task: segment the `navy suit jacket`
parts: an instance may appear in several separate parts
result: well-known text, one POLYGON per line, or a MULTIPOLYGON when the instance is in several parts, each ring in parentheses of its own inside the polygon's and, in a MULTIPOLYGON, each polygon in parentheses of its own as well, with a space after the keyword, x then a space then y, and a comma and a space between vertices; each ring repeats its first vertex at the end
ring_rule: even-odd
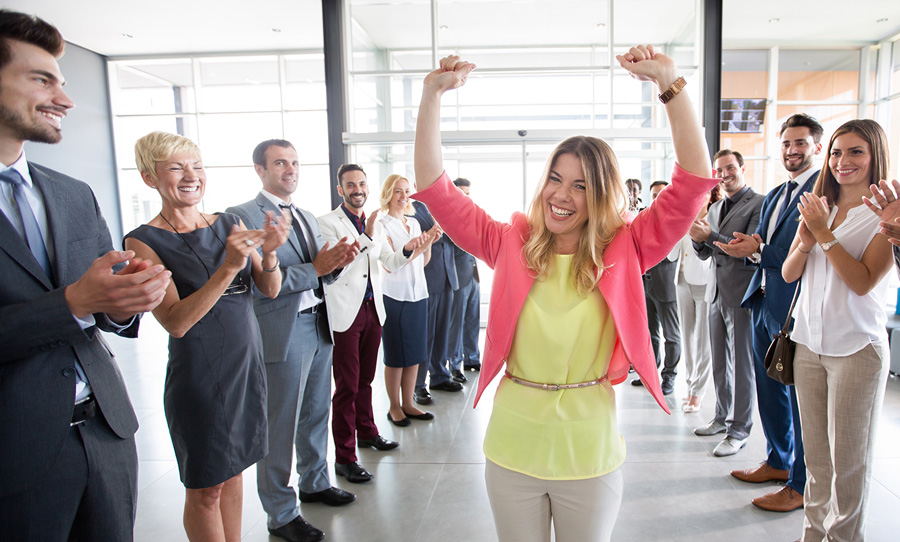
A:
MULTIPOLYGON (((431 259, 424 269, 425 273, 428 292, 440 291, 448 285, 454 291, 459 290, 459 282, 451 242, 445 233, 431 248, 431 259)), ((423 203, 414 200, 413 204, 415 211, 414 218, 418 221, 423 232, 426 232, 434 226, 435 222, 431 214, 423 203)))
MULTIPOLYGON (((78 280, 98 257, 113 249, 109 232, 93 193, 87 184, 36 164, 28 164, 32 180, 43 196, 55 254, 52 262, 56 283, 52 283, 35 259, 23 239, 4 214, 0 212, 0 366, 0 410, 4 415, 0 430, 0 496, 15 494, 40 483, 54 483, 51 470, 71 429, 76 385, 74 362, 77 358, 85 372, 100 410, 114 433, 124 439, 133 437, 138 425, 123 379, 111 351, 97 329, 110 330, 103 314, 93 315, 98 325, 82 330, 65 301, 64 288, 78 280)), ((131 326, 116 333, 129 337, 137 336, 138 322, 136 317, 131 326)))
POLYGON ((798 226, 799 211, 797 207, 800 195, 811 191, 819 172, 816 172, 801 186, 793 191, 789 211, 777 223, 771 239, 766 240, 770 220, 779 199, 783 198, 786 182, 770 191, 763 200, 759 224, 755 232, 765 241, 759 266, 746 258, 744 262, 757 267, 740 306, 751 309, 755 297, 763 295, 761 288, 763 274, 765 274, 766 292, 764 298, 766 308, 774 319, 782 326, 785 322, 797 282, 786 283, 782 277, 782 266, 795 236, 798 226))

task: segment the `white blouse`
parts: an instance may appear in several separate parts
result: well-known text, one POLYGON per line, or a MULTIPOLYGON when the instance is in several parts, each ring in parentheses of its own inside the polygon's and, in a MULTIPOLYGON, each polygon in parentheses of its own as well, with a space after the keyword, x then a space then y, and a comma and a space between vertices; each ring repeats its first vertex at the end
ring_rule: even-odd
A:
POLYGON ((712 264, 713 258, 702 260, 697 256, 693 248, 691 237, 687 235, 674 247, 678 252, 681 259, 679 272, 676 278, 676 283, 684 283, 697 286, 705 285, 709 279, 709 270, 712 264))
MULTIPOLYGON (((859 296, 839 277, 820 246, 815 245, 809 254, 801 279, 802 285, 794 315, 795 321, 792 337, 797 343, 803 344, 816 354, 831 356, 845 356, 855 353, 870 344, 887 340, 885 302, 889 279, 888 273, 867 295, 859 296)), ((879 230, 879 218, 863 204, 849 210, 845 221, 832 232, 841 245, 853 257, 859 261, 879 230)), ((835 206, 828 219, 829 228, 833 222, 838 210, 835 206)))
MULTIPOLYGON (((428 297, 427 286, 424 270, 424 256, 420 255, 399 269, 393 272, 386 271, 383 275, 382 288, 384 295, 398 301, 419 301, 428 297)), ((380 219, 385 229, 385 234, 391 240, 394 250, 398 250, 411 240, 422 233, 418 221, 411 217, 405 217, 401 220, 384 213, 380 219)))

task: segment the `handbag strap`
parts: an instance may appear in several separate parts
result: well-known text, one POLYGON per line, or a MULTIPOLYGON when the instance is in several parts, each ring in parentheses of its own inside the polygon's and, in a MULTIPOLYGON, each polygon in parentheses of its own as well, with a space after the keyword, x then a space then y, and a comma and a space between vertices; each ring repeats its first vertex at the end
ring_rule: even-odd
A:
POLYGON ((796 304, 800 287, 800 280, 798 279, 791 305, 786 318, 782 331, 782 334, 789 335, 791 318, 792 318, 792 314, 796 304))

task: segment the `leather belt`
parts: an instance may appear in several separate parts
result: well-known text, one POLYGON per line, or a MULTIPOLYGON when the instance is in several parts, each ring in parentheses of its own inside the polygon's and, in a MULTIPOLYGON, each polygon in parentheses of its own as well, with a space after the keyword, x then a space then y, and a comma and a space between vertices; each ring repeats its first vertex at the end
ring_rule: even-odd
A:
POLYGON ((97 404, 93 396, 89 395, 74 405, 74 409, 72 419, 70 426, 76 426, 97 415, 97 404))
POLYGON ((299 314, 315 314, 319 311, 319 307, 322 303, 317 303, 317 304, 313 306, 303 310, 299 311, 299 314))
POLYGON ((505 376, 516 383, 525 386, 548 391, 558 391, 568 389, 573 389, 589 387, 608 381, 608 375, 604 375, 597 380, 568 384, 540 383, 513 376, 509 371, 505 371, 505 376))

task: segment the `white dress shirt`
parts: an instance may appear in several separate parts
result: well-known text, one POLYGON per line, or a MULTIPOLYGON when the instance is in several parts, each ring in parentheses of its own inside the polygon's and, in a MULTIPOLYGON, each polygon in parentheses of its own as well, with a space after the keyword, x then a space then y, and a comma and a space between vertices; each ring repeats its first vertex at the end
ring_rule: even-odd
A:
MULTIPOLYGON (((383 276, 382 285, 383 295, 399 301, 415 302, 428 297, 427 285, 424 270, 424 256, 418 256, 399 269, 392 272, 386 272, 383 276)), ((412 239, 422 234, 418 221, 410 217, 404 217, 403 221, 384 213, 380 220, 384 226, 386 236, 390 239, 394 250, 398 250, 412 239)))

